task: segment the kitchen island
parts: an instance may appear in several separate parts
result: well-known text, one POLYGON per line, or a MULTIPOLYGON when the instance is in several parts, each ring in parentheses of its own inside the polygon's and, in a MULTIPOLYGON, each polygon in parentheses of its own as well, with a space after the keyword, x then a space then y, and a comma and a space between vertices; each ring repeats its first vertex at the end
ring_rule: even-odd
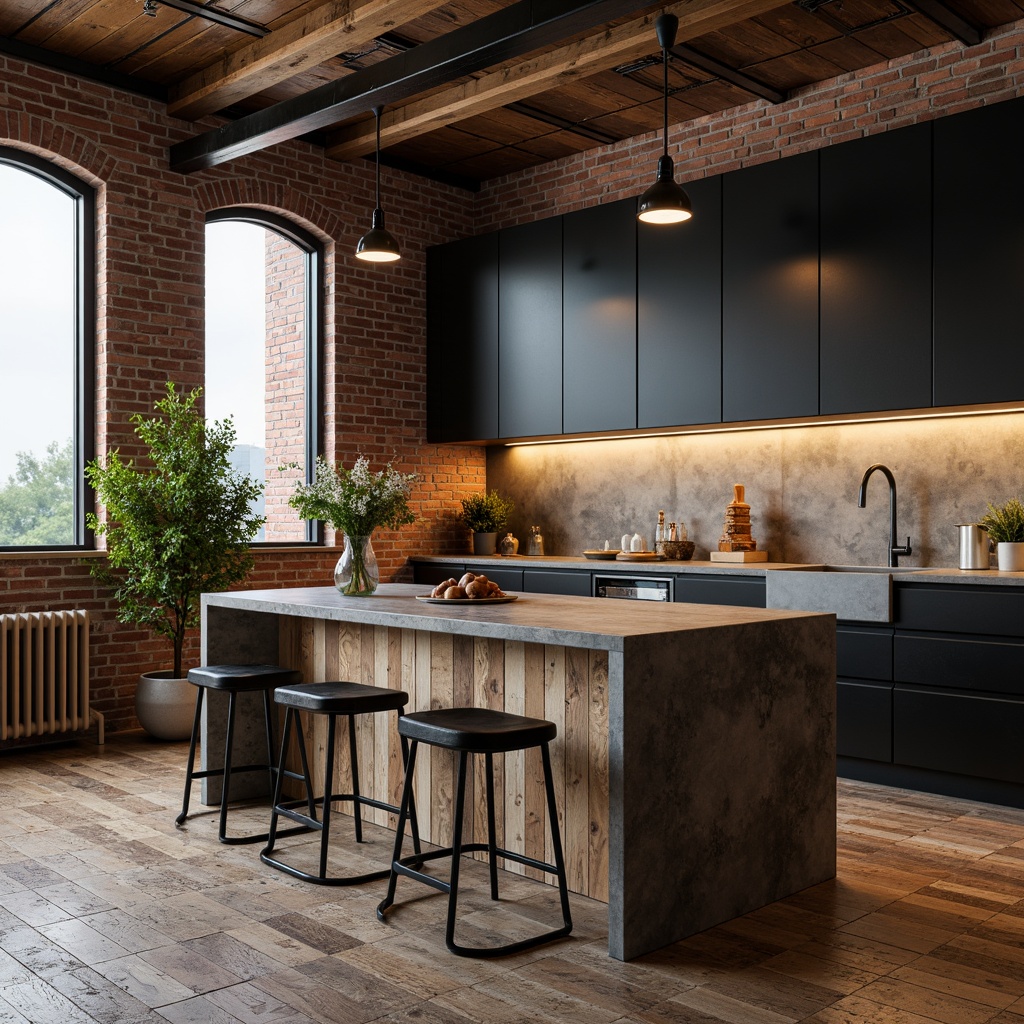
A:
MULTIPOLYGON (((455 705, 486 706, 553 720, 559 729, 552 756, 570 889, 609 903, 609 954, 622 960, 636 957, 835 875, 835 621, 832 615, 746 608, 625 602, 530 594, 505 604, 422 603, 423 586, 392 583, 370 598, 343 598, 331 587, 203 595, 203 663, 274 662, 301 669, 307 681, 346 679, 407 690, 412 710, 455 705)), ((551 860, 538 751, 508 755, 497 780, 499 845, 551 860)), ((363 789, 376 798, 397 802, 402 767, 393 718, 366 716, 357 734, 363 789)), ((432 749, 416 768, 421 833, 439 846, 449 842, 455 764, 449 752, 432 749)), ((479 775, 474 784, 467 832, 479 833, 484 819, 479 775)), ((384 811, 376 821, 393 825, 384 811)))

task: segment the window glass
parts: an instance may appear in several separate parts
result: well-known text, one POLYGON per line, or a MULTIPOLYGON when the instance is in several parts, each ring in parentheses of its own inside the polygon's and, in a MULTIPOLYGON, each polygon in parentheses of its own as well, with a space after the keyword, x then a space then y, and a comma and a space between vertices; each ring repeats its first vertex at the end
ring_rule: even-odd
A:
POLYGON ((0 364, 3 368, 0 408, 0 547, 64 547, 84 544, 83 466, 90 447, 91 427, 82 416, 87 319, 85 304, 91 310, 91 297, 85 296, 84 258, 92 259, 91 249, 84 250, 84 238, 91 238, 92 192, 76 189, 66 174, 10 150, 0 150, 0 364))
POLYGON ((294 231, 283 231, 256 213, 246 219, 216 218, 207 224, 206 285, 206 414, 213 419, 232 418, 237 436, 234 462, 237 469, 264 483, 266 493, 257 506, 268 521, 255 540, 268 543, 292 543, 312 540, 308 525, 286 504, 297 482, 307 479, 315 456, 311 414, 315 404, 316 279, 318 262, 315 244, 294 231))

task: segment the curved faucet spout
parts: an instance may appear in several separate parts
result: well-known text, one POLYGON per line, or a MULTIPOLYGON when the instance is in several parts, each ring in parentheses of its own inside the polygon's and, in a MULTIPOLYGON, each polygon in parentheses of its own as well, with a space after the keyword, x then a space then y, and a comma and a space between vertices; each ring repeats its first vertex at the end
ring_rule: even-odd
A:
POLYGON ((875 471, 881 472, 888 480, 890 501, 889 506, 890 515, 889 552, 888 567, 897 567, 900 555, 910 556, 912 551, 909 535, 905 546, 896 545, 897 533, 897 496, 895 479, 890 469, 882 464, 874 464, 865 471, 860 484, 858 499, 858 507, 864 508, 866 504, 866 491, 868 480, 875 471))

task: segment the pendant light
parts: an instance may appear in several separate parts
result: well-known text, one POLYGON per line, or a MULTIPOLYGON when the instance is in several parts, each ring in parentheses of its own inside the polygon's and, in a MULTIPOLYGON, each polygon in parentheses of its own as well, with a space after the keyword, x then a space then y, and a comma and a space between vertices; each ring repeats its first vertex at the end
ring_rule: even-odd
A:
POLYGON ((669 52, 674 44, 678 25, 678 17, 664 13, 656 19, 655 30, 663 55, 663 155, 659 158, 656 180, 641 197, 637 213, 638 219, 646 223, 659 224, 673 224, 688 220, 693 216, 689 198, 683 188, 675 182, 673 160, 668 154, 668 72, 669 52))
POLYGON ((401 255, 396 240, 385 228, 384 215, 380 200, 380 119, 384 107, 376 106, 373 110, 376 122, 376 141, 375 152, 376 174, 376 201, 372 216, 371 229, 359 239, 355 253, 356 257, 367 262, 393 262, 399 260, 401 255))

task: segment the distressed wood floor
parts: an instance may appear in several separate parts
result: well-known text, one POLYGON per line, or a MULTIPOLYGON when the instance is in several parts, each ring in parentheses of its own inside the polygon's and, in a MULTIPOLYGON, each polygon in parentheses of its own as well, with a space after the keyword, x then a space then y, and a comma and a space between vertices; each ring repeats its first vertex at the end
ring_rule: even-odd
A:
MULTIPOLYGON (((298 1024, 305 1021, 446 1024, 535 1021, 592 1024, 678 1024, 684 1022, 867 1024, 1024 1024, 1024 812, 843 781, 839 782, 839 878, 640 960, 625 965, 606 958, 603 905, 574 897, 573 938, 499 961, 469 961, 450 956, 443 948, 444 897, 408 881, 398 889, 401 903, 385 926, 373 917, 384 883, 353 889, 315 888, 258 863, 257 847, 222 847, 215 840, 216 818, 206 813, 176 831, 186 747, 127 735, 99 750, 86 744, 0 756, 0 1022, 135 1024, 142 1021, 298 1024)), ((469 870, 461 937, 470 942, 497 929, 554 919, 554 891, 517 875, 502 875, 503 893, 514 904, 496 918, 486 898, 482 870, 475 863, 469 870)), ((391 833, 372 827, 365 854, 387 861, 391 833)), ((360 869, 364 862, 339 843, 335 867, 360 869)), ((259 826, 264 814, 243 810, 231 822, 259 826)), ((308 855, 310 841, 302 837, 280 848, 308 855)))

